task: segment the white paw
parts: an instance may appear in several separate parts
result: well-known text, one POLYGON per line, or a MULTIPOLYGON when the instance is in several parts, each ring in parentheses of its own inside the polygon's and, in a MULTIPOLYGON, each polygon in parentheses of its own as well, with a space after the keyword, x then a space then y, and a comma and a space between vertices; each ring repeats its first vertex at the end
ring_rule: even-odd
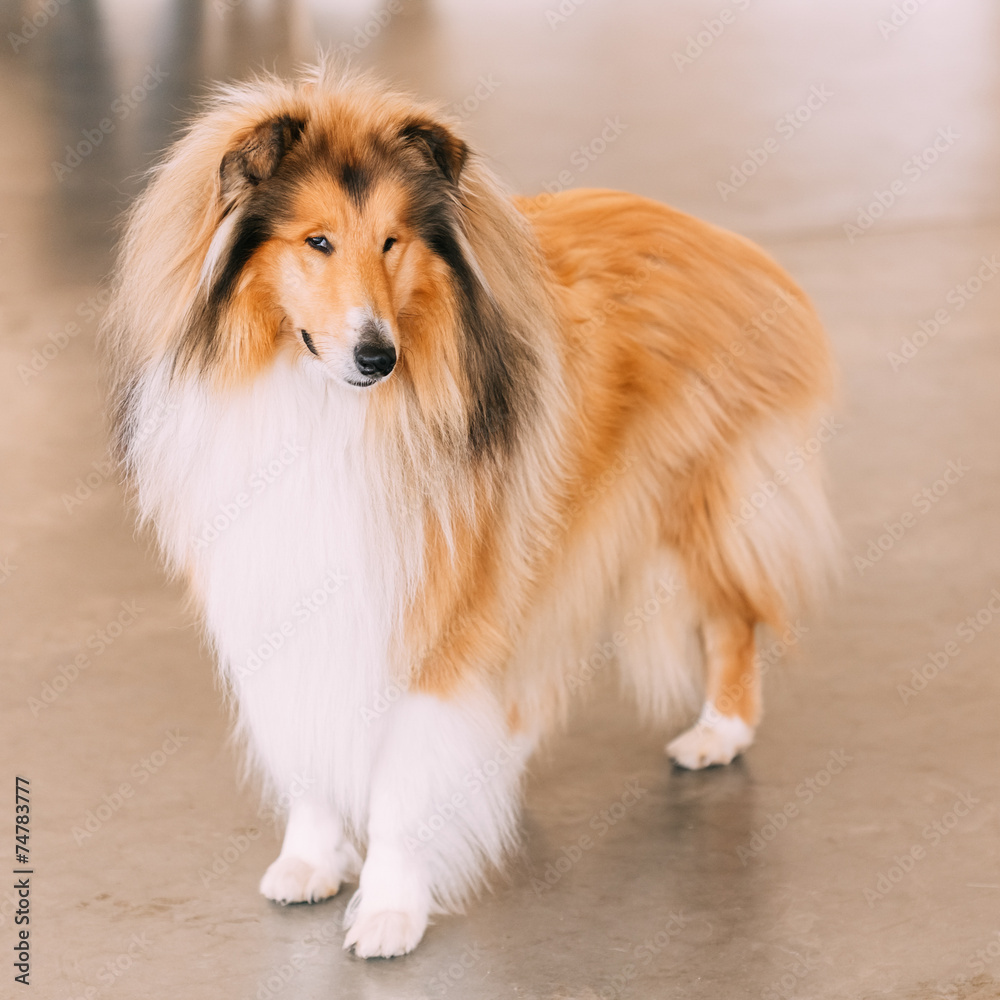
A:
POLYGON ((726 765, 751 745, 754 737, 754 729, 739 717, 722 715, 710 705, 706 705, 695 725, 668 744, 666 752, 679 765, 688 769, 699 769, 714 765, 726 765))
POLYGON ((422 938, 427 925, 427 917, 421 914, 390 910, 368 913, 359 910, 347 932, 344 943, 344 949, 352 949, 357 956, 364 958, 382 957, 387 958, 406 954, 413 950, 422 938))
POLYGON ((303 902, 315 902, 335 895, 339 890, 346 873, 343 865, 336 863, 319 867, 294 856, 280 856, 266 871, 260 883, 260 891, 265 897, 283 904, 303 902))

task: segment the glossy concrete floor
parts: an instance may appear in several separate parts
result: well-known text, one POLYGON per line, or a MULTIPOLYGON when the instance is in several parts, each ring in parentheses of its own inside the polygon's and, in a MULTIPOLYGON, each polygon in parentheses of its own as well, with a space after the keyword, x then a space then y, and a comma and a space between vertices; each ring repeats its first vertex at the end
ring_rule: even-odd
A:
POLYGON ((998 666, 1000 349, 997 338, 1000 255, 1000 11, 992 0, 823 0, 492 2, 304 3, 40 0, 6 5, 0 26, 0 219, 2 508, 0 515, 2 863, 13 870, 14 775, 31 780, 31 989, 13 983, 13 874, 0 882, 0 995, 52 998, 575 998, 1000 998, 1000 673, 998 666), (532 766, 521 853, 506 880, 462 917, 438 920, 412 957, 367 964, 340 951, 343 897, 312 907, 275 908, 256 894, 257 879, 278 848, 277 833, 250 793, 238 791, 219 690, 190 614, 134 531, 107 459, 93 344, 116 217, 208 81, 310 58, 317 43, 352 49, 356 60, 450 106, 514 188, 603 185, 639 191, 753 236, 774 253, 812 295, 826 321, 844 373, 836 433, 822 446, 846 543, 844 583, 825 609, 801 621, 789 649, 767 652, 767 715, 757 743, 737 765, 696 774, 672 770, 661 752, 668 733, 640 730, 612 690, 601 691, 532 766))

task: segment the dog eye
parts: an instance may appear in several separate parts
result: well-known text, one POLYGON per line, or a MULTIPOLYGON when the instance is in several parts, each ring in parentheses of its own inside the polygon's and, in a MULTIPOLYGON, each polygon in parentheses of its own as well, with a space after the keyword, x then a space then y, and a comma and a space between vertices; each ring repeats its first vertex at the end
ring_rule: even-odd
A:
POLYGON ((305 239, 305 243, 311 247, 318 250, 326 255, 333 253, 333 248, 325 236, 312 236, 305 239))
POLYGON ((386 239, 382 249, 382 253, 387 253, 393 246, 397 241, 397 239, 393 237, 390 237, 386 239))

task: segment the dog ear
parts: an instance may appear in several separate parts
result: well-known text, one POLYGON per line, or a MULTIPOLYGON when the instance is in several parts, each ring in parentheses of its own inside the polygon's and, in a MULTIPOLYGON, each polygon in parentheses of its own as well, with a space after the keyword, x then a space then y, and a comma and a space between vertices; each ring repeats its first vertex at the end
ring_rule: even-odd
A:
POLYGON ((221 189, 224 199, 231 199, 250 187, 254 187, 273 176, 283 158, 299 140, 306 125, 305 120, 285 115, 263 121, 247 132, 242 133, 237 144, 224 155, 220 167, 221 189))
POLYGON ((414 118, 403 125, 399 132, 400 138, 408 145, 418 150, 451 184, 457 184, 461 172, 468 157, 469 149, 466 143, 452 133, 444 126, 428 118, 414 118))

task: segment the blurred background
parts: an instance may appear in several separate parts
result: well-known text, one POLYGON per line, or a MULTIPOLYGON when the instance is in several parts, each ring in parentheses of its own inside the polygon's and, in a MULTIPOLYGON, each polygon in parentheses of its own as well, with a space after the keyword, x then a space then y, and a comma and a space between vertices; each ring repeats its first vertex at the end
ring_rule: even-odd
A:
MULTIPOLYGON (((997 811, 1000 605, 998 296, 1000 265, 1000 9, 992 0, 677 0, 512 0, 506 1, 8 0, 0 13, 0 661, 0 750, 12 836, 14 775, 32 783, 32 985, 38 998, 153 997, 524 998, 994 998, 1000 996, 1000 816, 997 811), (366 965, 339 950, 346 893, 318 906, 278 909, 256 894, 257 880, 278 849, 278 829, 250 791, 239 791, 224 706, 190 610, 135 531, 107 451, 93 346, 119 217, 209 85, 264 69, 285 73, 312 59, 321 46, 445 107, 516 192, 583 186, 628 188, 760 241, 812 296, 828 328, 843 376, 836 422, 820 448, 845 539, 844 582, 828 603, 764 648, 766 717, 755 747, 732 767, 691 774, 671 769, 661 749, 671 733, 641 730, 610 682, 599 681, 568 732, 550 743, 531 768, 523 850, 504 879, 463 918, 440 918, 411 957, 366 965)), ((0 942, 8 957, 14 944, 14 891, 0 887, 0 942)))

